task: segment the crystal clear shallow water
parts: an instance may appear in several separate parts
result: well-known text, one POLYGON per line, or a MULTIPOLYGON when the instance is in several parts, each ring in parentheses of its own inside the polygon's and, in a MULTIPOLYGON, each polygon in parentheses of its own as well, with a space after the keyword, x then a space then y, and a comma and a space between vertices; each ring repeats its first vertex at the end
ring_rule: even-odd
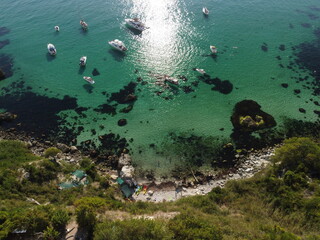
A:
MULTIPOLYGON (((198 135, 204 135, 228 137, 232 130, 230 118, 235 103, 245 99, 255 100, 262 106, 262 110, 274 116, 279 124, 283 115, 299 119, 315 120, 317 116, 313 112, 315 105, 307 101, 311 96, 311 91, 301 88, 301 83, 297 83, 290 78, 298 75, 291 70, 279 67, 279 62, 286 66, 293 53, 291 47, 302 43, 316 40, 313 32, 320 24, 313 16, 320 17, 320 12, 314 7, 320 7, 317 0, 301 1, 203 1, 155 0, 115 1, 27 1, 16 3, 6 0, 2 0, 3 13, 0 17, 0 26, 5 26, 11 30, 9 34, 0 37, 0 41, 10 38, 10 44, 0 49, 0 53, 11 54, 14 58, 14 76, 0 83, 0 87, 8 86, 12 81, 24 80, 26 85, 31 86, 33 92, 42 95, 61 98, 66 95, 76 98, 79 106, 91 108, 85 112, 86 116, 76 123, 85 129, 78 138, 82 140, 95 138, 110 131, 128 139, 134 139, 130 146, 133 151, 134 161, 146 168, 166 169, 172 165, 167 159, 158 155, 148 145, 152 143, 160 144, 170 132, 192 132, 198 135), (182 86, 190 86, 192 81, 197 80, 198 73, 191 70, 196 67, 203 68, 213 77, 228 80, 233 84, 233 91, 227 95, 211 90, 211 85, 200 82, 193 92, 187 94, 180 90, 176 94, 166 89, 162 96, 156 96, 155 91, 164 90, 155 85, 154 74, 183 75, 189 78, 187 82, 180 81, 182 86), (118 91, 131 81, 135 81, 138 76, 149 84, 136 86, 142 91, 135 91, 138 98, 131 113, 118 113, 124 106, 117 106, 118 114, 114 116, 98 113, 93 109, 106 102, 104 91, 110 94, 118 91), (141 17, 150 28, 140 35, 124 26, 124 19, 130 17, 141 17), (122 39, 130 50, 124 55, 110 49, 106 42, 115 38, 122 39), (90 75, 95 67, 101 75, 94 77, 96 83, 90 90, 82 79, 82 75, 90 75), (46 45, 49 41, 57 47, 58 54, 54 59, 47 55, 46 45), (79 71, 78 60, 83 55, 88 56, 88 63, 85 71, 79 71), (211 58, 209 47, 212 43, 218 47, 219 54, 216 59, 211 58), (89 31, 83 34, 79 24, 80 17, 89 24, 89 31), (128 124, 122 128, 117 125, 117 121, 122 118, 127 119, 128 124), (201 10, 204 5, 210 9, 209 17, 204 17, 201 10), (293 94, 294 89, 302 89, 300 98, 293 94), (267 43, 268 51, 261 51, 262 43, 267 43), (54 32, 54 25, 60 25, 60 33, 54 32), (298 108, 306 108, 306 114, 299 113, 298 108), (280 86, 281 83, 289 83, 287 90, 280 86), (279 50, 280 44, 285 44, 286 51, 279 50), (93 137, 90 129, 95 129, 98 133, 93 137), (309 23, 311 27, 302 27, 302 23, 309 23), (163 96, 170 96, 172 100, 164 100, 163 96), (277 60, 276 56, 281 56, 281 61, 277 60)), ((71 123, 76 121, 71 117, 77 115, 71 110, 64 112, 70 116, 67 120, 71 123)))

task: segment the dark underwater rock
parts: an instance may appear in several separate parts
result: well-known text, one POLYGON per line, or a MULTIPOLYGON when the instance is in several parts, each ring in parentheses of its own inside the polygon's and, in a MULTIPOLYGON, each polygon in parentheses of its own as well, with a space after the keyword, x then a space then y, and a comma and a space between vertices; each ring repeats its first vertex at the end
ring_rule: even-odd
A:
POLYGON ((12 71, 13 65, 13 57, 11 55, 5 54, 0 54, 0 69, 1 69, 5 76, 5 78, 8 78, 12 76, 13 74, 13 69, 12 71))
POLYGON ((0 68, 0 80, 2 80, 6 78, 5 75, 5 74, 0 68))
POLYGON ((10 31, 11 30, 5 27, 0 27, 0 36, 2 36, 9 33, 10 31))
POLYGON ((114 106, 107 104, 101 104, 103 105, 99 105, 98 108, 95 108, 94 111, 102 113, 109 114, 113 116, 116 115, 116 108, 114 106))
POLYGON ((301 90, 297 89, 295 89, 294 92, 296 94, 300 94, 301 92, 301 90))
POLYGON ((3 112, 5 113, 0 113, 0 123, 5 121, 7 122, 14 121, 12 120, 16 119, 17 115, 7 112, 3 112))
POLYGON ((111 94, 111 96, 108 101, 111 102, 111 101, 115 101, 119 103, 120 104, 132 103, 137 100, 137 96, 135 94, 134 96, 136 85, 137 87, 137 83, 133 82, 130 82, 130 83, 118 92, 114 93, 111 94))
POLYGON ((129 112, 133 109, 133 105, 130 105, 120 110, 120 112, 124 113, 128 113, 129 112))
POLYGON ((65 117, 60 112, 67 110, 73 110, 78 107, 76 98, 66 96, 62 99, 45 97, 31 92, 11 92, 0 97, 0 108, 6 109, 9 112, 15 113, 17 117, 16 121, 8 122, 3 122, 2 127, 7 129, 15 127, 20 131, 31 134, 35 137, 44 138, 52 138, 62 143, 69 144, 80 134, 78 130, 64 125, 65 121, 65 117), (19 125, 16 125, 18 121, 19 125))
POLYGON ((205 76, 201 76, 198 78, 202 80, 206 83, 210 85, 216 85, 210 90, 219 91, 220 93, 227 94, 231 93, 233 89, 233 85, 230 81, 226 80, 222 80, 219 78, 218 77, 214 78, 210 78, 210 76, 209 75, 205 76))
POLYGON ((192 86, 183 86, 182 89, 185 93, 190 93, 195 91, 190 87, 192 86))
POLYGON ((101 144, 98 149, 99 153, 110 155, 116 154, 118 156, 125 151, 126 147, 128 147, 128 144, 126 139, 125 138, 121 138, 120 135, 112 133, 108 133, 110 134, 107 134, 99 136, 99 140, 101 144))
POLYGON ((273 117, 269 114, 261 110, 261 106, 256 102, 252 100, 244 100, 240 102, 239 102, 235 105, 233 113, 231 117, 231 121, 235 130, 245 132, 251 132, 267 128, 270 128, 276 126, 276 122, 273 117))
POLYGON ((125 126, 127 124, 127 120, 125 119, 120 119, 118 122, 118 126, 125 126))
POLYGON ((304 113, 306 113, 306 110, 303 108, 299 108, 299 112, 304 113))
POLYGON ((288 84, 287 83, 283 83, 280 85, 284 88, 288 88, 288 84))
POLYGON ((92 70, 92 75, 95 76, 101 75, 100 74, 99 72, 95 67, 93 71, 92 70))
POLYGON ((279 46, 279 50, 284 51, 285 50, 285 46, 286 45, 282 44, 279 46))
POLYGON ((311 28, 311 24, 309 23, 302 23, 301 26, 305 28, 311 28))
POLYGON ((7 39, 3 41, 0 41, 0 49, 9 44, 10 44, 10 40, 8 39, 7 39))
POLYGON ((261 50, 265 52, 269 51, 268 50, 268 48, 267 44, 263 44, 262 46, 261 44, 261 50))

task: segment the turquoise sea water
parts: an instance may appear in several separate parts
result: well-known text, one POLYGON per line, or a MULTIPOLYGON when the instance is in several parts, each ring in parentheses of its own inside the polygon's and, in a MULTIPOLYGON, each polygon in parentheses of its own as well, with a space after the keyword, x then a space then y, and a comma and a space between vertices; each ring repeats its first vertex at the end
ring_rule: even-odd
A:
MULTIPOLYGON (((294 50, 292 48, 304 42, 311 42, 317 40, 314 32, 320 25, 320 4, 318 0, 272 0, 268 1, 236 0, 205 0, 201 1, 189 0, 121 0, 117 1, 105 0, 86 1, 80 0, 66 0, 41 1, 29 0, 21 1, 1 0, 0 26, 10 29, 9 33, 0 37, 0 42, 8 38, 11 43, 0 49, 0 53, 10 54, 14 58, 13 76, 0 82, 0 88, 8 87, 12 82, 23 80, 33 93, 62 99, 66 95, 76 98, 79 106, 89 108, 85 112, 86 116, 75 124, 85 127, 77 140, 93 139, 110 131, 128 139, 133 139, 130 145, 134 162, 147 169, 166 169, 174 163, 154 151, 149 144, 161 144, 170 132, 191 132, 197 135, 217 136, 228 138, 233 130, 230 118, 234 105, 243 99, 251 99, 259 103, 264 111, 271 114, 279 124, 283 116, 299 119, 316 120, 318 116, 313 112, 317 106, 309 101, 313 90, 303 88, 301 83, 293 80, 299 73, 287 68, 294 50), (135 81, 139 76, 147 83, 137 85, 136 94, 138 99, 130 113, 120 113, 118 110, 126 106, 118 106, 116 115, 112 116, 94 111, 99 105, 106 103, 106 95, 120 90, 131 81, 135 81), (212 86, 201 82, 196 86, 191 85, 199 75, 193 68, 203 68, 210 76, 230 81, 234 86, 230 95, 211 90, 212 86), (191 86, 194 91, 188 94, 181 90, 164 89, 156 85, 155 74, 166 74, 177 78, 183 74, 189 81, 180 80, 180 86, 191 86), (141 34, 127 28, 124 24, 124 18, 140 17, 149 28, 141 34), (129 49, 125 54, 112 50, 107 42, 116 38, 122 40, 129 49), (91 76, 95 67, 101 74, 93 78, 97 82, 91 86, 86 85, 81 76, 91 76), (55 45, 58 53, 55 58, 48 57, 46 46, 49 42, 55 45), (83 72, 79 68, 79 58, 84 55, 88 56, 87 66, 83 72), (89 25, 89 29, 86 33, 81 30, 79 21, 82 17, 89 25), (210 56, 209 45, 215 45, 218 49, 217 59, 210 56), (127 119, 127 125, 121 127, 116 124, 121 117, 127 119), (211 11, 206 18, 201 12, 204 5, 211 11), (60 25, 60 32, 54 32, 54 25, 60 25), (294 94, 294 89, 302 89, 300 94, 294 94), (288 88, 281 87, 281 83, 288 83, 288 88), (267 52, 261 49, 262 45, 267 46, 267 52), (154 93, 158 91, 165 91, 159 96, 154 93), (278 49, 280 45, 285 45, 285 50, 278 49), (299 112, 299 108, 305 109, 306 113, 299 112), (91 129, 98 133, 93 135, 91 129)), ((75 111, 67 110, 57 114, 66 114, 68 123, 74 122, 75 111)), ((309 72, 301 72, 301 76, 308 76, 309 72)), ((313 96, 314 100, 320 99, 313 96)))

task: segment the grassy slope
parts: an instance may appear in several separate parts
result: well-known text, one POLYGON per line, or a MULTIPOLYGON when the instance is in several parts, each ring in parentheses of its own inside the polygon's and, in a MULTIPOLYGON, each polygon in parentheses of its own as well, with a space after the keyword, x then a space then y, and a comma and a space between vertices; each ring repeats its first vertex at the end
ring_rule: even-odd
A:
MULTIPOLYGON (((55 226, 52 214, 58 209, 69 209, 69 215, 73 216, 81 214, 84 220, 81 225, 87 226, 86 219, 90 224, 91 230, 95 239, 99 240, 101 236, 106 239, 111 229, 116 229, 112 238, 132 239, 129 230, 134 231, 136 224, 142 239, 157 239, 151 234, 156 234, 164 239, 260 239, 270 240, 275 239, 292 240, 297 239, 320 240, 320 187, 318 178, 314 171, 309 172, 308 165, 315 169, 319 165, 312 165, 311 162, 320 162, 320 157, 311 153, 320 151, 320 146, 307 138, 286 143, 287 148, 280 149, 276 155, 275 162, 278 156, 282 161, 250 179, 237 181, 230 181, 224 189, 216 188, 207 195, 184 198, 177 201, 157 204, 140 202, 123 202, 116 200, 120 193, 117 188, 100 184, 92 184, 84 188, 78 188, 62 191, 56 189, 56 173, 63 173, 71 166, 56 166, 45 160, 31 168, 30 166, 23 165, 31 174, 30 178, 17 181, 19 174, 17 167, 37 159, 21 143, 0 141, 0 194, 0 239, 21 224, 33 230, 42 231, 49 226, 55 226), (103 213, 108 210, 115 210, 129 213, 133 215, 142 214, 153 214, 159 211, 168 212, 181 212, 181 214, 171 219, 155 220, 154 224, 146 220, 141 222, 130 220, 124 221, 119 229, 109 221, 105 221, 105 217, 103 213), (32 226, 22 222, 29 218, 17 217, 14 213, 19 209, 24 209, 20 215, 27 214, 33 211, 33 216, 38 216, 39 224, 35 219, 32 226), (26 197, 33 197, 41 203, 50 202, 49 206, 51 210, 40 208, 31 203, 25 201, 26 197), (281 159, 287 154, 290 158, 289 165, 285 165, 286 160, 281 159), (297 167, 293 164, 295 160, 305 165, 297 167), (298 150, 299 154, 291 153, 298 150), (50 216, 46 212, 53 212, 50 216), (294 156, 299 156, 298 161, 294 156)), ((106 179, 96 177, 95 181, 105 183, 106 179)), ((87 168, 94 173, 94 169, 86 164, 87 168)))

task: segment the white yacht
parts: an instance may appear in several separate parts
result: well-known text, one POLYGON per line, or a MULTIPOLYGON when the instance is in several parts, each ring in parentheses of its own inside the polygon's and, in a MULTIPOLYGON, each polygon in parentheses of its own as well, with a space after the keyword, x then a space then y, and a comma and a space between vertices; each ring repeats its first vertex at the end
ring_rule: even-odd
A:
POLYGON ((86 65, 87 57, 86 56, 82 56, 80 59, 79 65, 81 66, 85 66, 86 65))
POLYGON ((118 50, 123 52, 127 51, 127 49, 123 42, 117 39, 107 42, 114 48, 118 50))
POLYGON ((54 27, 55 31, 59 32, 60 30, 59 26, 56 26, 54 27))
POLYGON ((203 70, 205 69, 200 69, 196 68, 195 70, 200 73, 203 74, 207 73, 203 70))
POLYGON ((126 24, 133 28, 139 30, 139 31, 143 31, 148 28, 141 22, 142 21, 138 18, 134 18, 130 19, 125 19, 126 24))
POLYGON ((88 29, 88 25, 85 21, 81 20, 80 19, 80 24, 83 30, 87 30, 88 29))
POLYGON ((217 48, 215 46, 211 45, 210 48, 211 52, 214 54, 218 53, 217 52, 217 48))
POLYGON ((89 83, 92 84, 96 83, 95 82, 91 77, 85 76, 82 78, 89 83))
POLYGON ((54 45, 50 43, 48 43, 47 46, 48 51, 50 55, 56 55, 57 51, 54 45))
POLYGON ((165 75, 165 80, 164 81, 171 84, 175 85, 179 85, 179 83, 178 79, 172 77, 166 76, 165 75))
POLYGON ((209 10, 205 7, 203 7, 202 12, 206 15, 210 14, 209 13, 209 10))

